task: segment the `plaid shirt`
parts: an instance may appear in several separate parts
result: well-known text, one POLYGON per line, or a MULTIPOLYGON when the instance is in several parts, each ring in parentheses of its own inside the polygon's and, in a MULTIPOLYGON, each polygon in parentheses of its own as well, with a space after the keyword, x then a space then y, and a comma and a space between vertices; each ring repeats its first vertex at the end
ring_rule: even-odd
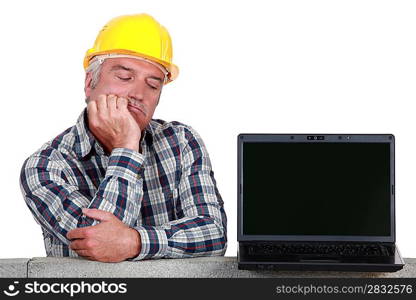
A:
POLYGON ((90 132, 87 126, 88 122, 86 108, 78 119, 77 124, 43 145, 40 149, 26 159, 21 170, 20 185, 25 200, 36 221, 42 228, 47 256, 67 256, 78 257, 77 253, 69 248, 70 241, 65 236, 71 229, 98 224, 100 222, 83 215, 81 209, 85 207, 101 209, 112 213, 124 223, 140 233, 142 244, 141 251, 138 256, 127 260, 138 260, 152 258, 177 258, 203 256, 224 255, 227 243, 226 230, 227 221, 222 199, 217 189, 209 157, 203 142, 194 129, 181 123, 152 120, 144 132, 141 142, 142 153, 124 148, 114 148, 109 156, 104 153, 103 148, 90 132))

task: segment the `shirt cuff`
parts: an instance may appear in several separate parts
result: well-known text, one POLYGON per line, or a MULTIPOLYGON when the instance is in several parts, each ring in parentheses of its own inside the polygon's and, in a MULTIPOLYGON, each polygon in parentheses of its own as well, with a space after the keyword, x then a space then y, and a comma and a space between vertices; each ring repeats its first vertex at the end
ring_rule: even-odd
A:
POLYGON ((163 229, 151 226, 137 226, 132 228, 137 230, 140 235, 141 239, 141 250, 138 256, 132 258, 126 259, 129 261, 134 261, 152 258, 160 258, 164 257, 167 250, 168 245, 168 241, 166 233, 163 229))
POLYGON ((138 152, 130 149, 124 148, 114 148, 111 153, 109 157, 108 166, 106 172, 106 176, 112 176, 121 177, 132 182, 142 179, 143 177, 144 167, 143 169, 144 156, 138 152))

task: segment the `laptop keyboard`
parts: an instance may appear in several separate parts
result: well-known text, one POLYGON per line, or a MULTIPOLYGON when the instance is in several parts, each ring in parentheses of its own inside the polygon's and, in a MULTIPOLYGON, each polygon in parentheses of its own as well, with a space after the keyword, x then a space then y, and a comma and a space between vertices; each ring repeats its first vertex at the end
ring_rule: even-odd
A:
POLYGON ((338 243, 334 244, 326 243, 318 243, 315 242, 311 243, 260 243, 245 245, 249 255, 254 256, 271 256, 275 257, 292 256, 311 256, 334 257, 385 257, 394 255, 394 247, 389 245, 380 244, 348 243, 338 243))

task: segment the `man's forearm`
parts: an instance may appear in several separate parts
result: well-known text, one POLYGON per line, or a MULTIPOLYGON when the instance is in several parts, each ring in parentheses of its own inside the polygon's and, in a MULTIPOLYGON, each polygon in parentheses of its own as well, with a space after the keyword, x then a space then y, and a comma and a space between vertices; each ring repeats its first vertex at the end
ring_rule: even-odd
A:
POLYGON ((223 224, 216 222, 213 218, 200 216, 194 217, 187 217, 164 224, 160 226, 148 226, 144 225, 133 227, 139 232, 141 239, 141 249, 138 256, 134 257, 128 260, 138 260, 154 258, 181 258, 188 257, 224 255, 227 243, 226 230, 223 224))
POLYGON ((141 154, 122 148, 117 148, 111 155, 105 178, 101 181, 93 198, 88 198, 80 190, 80 186, 75 185, 66 178, 71 177, 65 173, 59 161, 48 159, 42 156, 33 156, 26 160, 22 168, 21 178, 21 187, 24 198, 34 216, 39 222, 50 234, 58 239, 65 245, 69 244, 66 235, 71 229, 86 227, 98 224, 95 220, 82 216, 81 208, 96 208, 113 213, 116 217, 129 227, 133 226, 139 217, 141 204, 143 177, 137 175, 144 171, 140 168, 143 162, 141 154), (121 191, 116 193, 113 191, 121 191))
MULTIPOLYGON (((134 225, 139 215, 141 204, 140 200, 143 195, 142 187, 143 183, 143 176, 139 176, 142 171, 142 162, 141 154, 129 149, 121 148, 115 148, 109 158, 109 162, 104 180, 108 181, 103 185, 101 184, 94 199, 90 203, 88 208, 96 208, 111 212, 124 223, 130 227, 134 225), (119 191, 117 194, 112 191, 119 191)), ((92 219, 88 219, 82 227, 95 225, 92 219)))

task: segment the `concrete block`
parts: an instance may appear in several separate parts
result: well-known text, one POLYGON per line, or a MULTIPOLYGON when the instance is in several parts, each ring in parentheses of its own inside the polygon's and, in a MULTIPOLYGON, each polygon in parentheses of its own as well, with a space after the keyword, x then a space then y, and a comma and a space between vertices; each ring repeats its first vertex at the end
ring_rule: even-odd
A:
POLYGON ((27 266, 30 259, 28 258, 13 258, 11 259, 0 259, 0 277, 3 278, 9 277, 14 278, 26 278, 27 276, 27 266))
POLYGON ((236 257, 210 257, 179 259, 166 259, 148 260, 133 262, 109 263, 101 263, 79 258, 38 257, 30 260, 28 264, 28 277, 32 278, 45 277, 53 278, 72 277, 80 278, 97 277, 101 278, 106 277, 112 278, 116 277, 155 278, 262 278, 319 277, 347 278, 356 277, 416 277, 416 259, 405 259, 407 264, 403 270, 393 273, 344 272, 299 272, 277 271, 254 271, 238 270, 236 257))
POLYGON ((228 268, 235 265, 236 257, 211 257, 180 259, 162 259, 138 261, 134 262, 105 263, 90 261, 80 258, 58 258, 50 257, 38 258, 40 257, 31 259, 29 264, 28 273, 28 277, 75 277, 79 278, 96 277, 128 277, 145 278, 158 277, 171 278, 180 277, 189 278, 212 277, 232 277, 234 272, 228 268))

